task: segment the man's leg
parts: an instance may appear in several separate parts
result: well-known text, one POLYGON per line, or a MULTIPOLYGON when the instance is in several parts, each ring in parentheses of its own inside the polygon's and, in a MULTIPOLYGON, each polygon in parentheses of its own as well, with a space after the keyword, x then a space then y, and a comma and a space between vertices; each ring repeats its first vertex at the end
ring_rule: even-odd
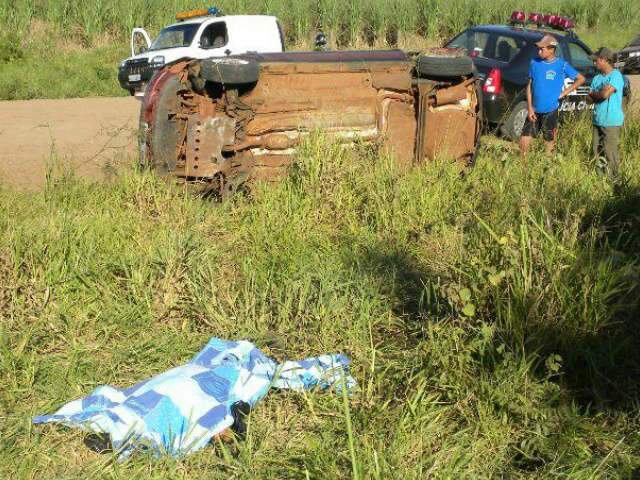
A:
POLYGON ((547 154, 551 154, 554 152, 556 145, 557 130, 558 124, 558 115, 557 110, 552 112, 545 114, 542 120, 542 124, 543 134, 545 142, 545 150, 547 154))
POLYGON ((532 137, 523 135, 520 138, 520 153, 522 158, 524 158, 528 152, 532 139, 532 137))
POLYGON ((520 153, 522 158, 525 157, 529 149, 532 140, 534 136, 537 136, 537 130, 538 130, 536 122, 532 122, 529 118, 527 118, 523 127, 520 139, 520 153))
POLYGON ((606 157, 609 174, 614 181, 618 181, 620 177, 619 145, 621 127, 606 127, 602 129, 604 136, 604 143, 603 141, 604 152, 606 157))
POLYGON ((606 167, 603 157, 603 138, 602 127, 597 126, 593 124, 592 137, 592 145, 596 168, 597 168, 599 173, 605 173, 606 167))

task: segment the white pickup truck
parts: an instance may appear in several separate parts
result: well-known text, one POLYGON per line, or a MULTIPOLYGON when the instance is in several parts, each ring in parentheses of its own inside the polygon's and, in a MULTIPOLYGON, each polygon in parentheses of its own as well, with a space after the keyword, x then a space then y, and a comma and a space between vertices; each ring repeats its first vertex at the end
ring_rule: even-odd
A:
POLYGON ((284 52, 284 39, 281 27, 276 17, 261 15, 237 15, 223 16, 214 8, 178 13, 176 17, 177 22, 162 29, 153 42, 148 34, 143 28, 134 28, 131 37, 131 56, 120 63, 118 78, 121 86, 133 95, 143 96, 146 85, 156 70, 181 59, 199 59, 241 54, 250 52, 263 53, 284 52))

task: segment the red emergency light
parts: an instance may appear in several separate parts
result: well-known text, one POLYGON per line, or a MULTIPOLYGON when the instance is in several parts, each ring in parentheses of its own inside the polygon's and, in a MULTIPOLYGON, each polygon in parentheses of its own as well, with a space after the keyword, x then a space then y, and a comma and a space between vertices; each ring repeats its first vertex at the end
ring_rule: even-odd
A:
POLYGON ((558 23, 559 27, 565 30, 570 30, 574 28, 575 26, 574 22, 570 19, 563 17, 561 17, 558 23))
POLYGON ((561 17, 557 15, 550 15, 547 21, 547 25, 551 27, 555 28, 559 27, 561 17))
POLYGON ((528 21, 531 23, 535 23, 539 26, 541 26, 543 22, 543 15, 539 13, 530 13, 528 17, 528 21))
POLYGON ((511 17, 511 23, 515 24, 517 23, 524 24, 526 19, 525 13, 522 11, 513 11, 511 17))

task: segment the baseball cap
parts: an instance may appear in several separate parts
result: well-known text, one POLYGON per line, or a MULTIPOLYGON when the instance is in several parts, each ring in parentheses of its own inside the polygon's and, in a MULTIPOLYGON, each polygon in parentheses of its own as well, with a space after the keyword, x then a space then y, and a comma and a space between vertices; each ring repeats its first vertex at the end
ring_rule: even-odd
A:
POLYGON ((557 39, 553 36, 548 34, 545 34, 540 41, 536 43, 536 46, 540 47, 547 47, 552 46, 557 47, 558 43, 557 39))
POLYGON ((592 54, 591 53, 590 58, 593 60, 600 58, 604 59, 608 61, 613 61, 615 56, 614 52, 609 49, 610 48, 605 47, 601 47, 592 54))

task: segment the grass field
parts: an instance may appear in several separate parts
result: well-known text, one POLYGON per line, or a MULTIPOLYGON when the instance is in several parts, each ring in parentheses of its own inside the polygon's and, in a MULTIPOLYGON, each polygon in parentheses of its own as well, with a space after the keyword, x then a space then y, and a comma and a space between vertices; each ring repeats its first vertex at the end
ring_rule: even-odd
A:
POLYGON ((615 190, 588 159, 590 126, 582 124, 562 130, 559 156, 551 158, 537 152, 522 163, 507 143, 487 142, 475 168, 463 175, 445 161, 403 172, 369 148, 351 154, 315 138, 305 146, 299 164, 285 182, 221 204, 201 200, 131 168, 112 183, 94 184, 53 170, 45 191, 33 195, 0 190, 0 478, 24 479, 67 478, 375 478, 636 478, 640 469, 639 251, 640 247, 640 118, 629 120, 621 147, 628 183, 615 190), (48 412, 104 383, 126 386, 188 360, 211 336, 251 340, 279 360, 337 351, 350 355, 360 388, 345 408, 342 398, 325 393, 272 393, 250 414, 248 439, 236 445, 212 446, 182 461, 136 456, 125 465, 87 449, 79 432, 29 424, 33 415, 48 412), (353 440, 349 439, 347 418, 353 423, 353 440))
MULTIPOLYGON (((89 96, 126 95, 117 82, 117 68, 120 60, 128 56, 129 33, 132 27, 143 26, 154 35, 164 26, 175 21, 175 12, 210 5, 210 2, 179 0, 103 0, 96 2, 78 2, 74 0, 0 0, 0 14, 5 28, 0 30, 0 99, 61 98, 89 96)), ((524 8, 523 3, 515 0, 484 2, 476 0, 374 0, 352 1, 324 0, 227 0, 215 3, 226 13, 266 13, 278 16, 284 28, 288 49, 302 49, 311 47, 315 33, 321 28, 327 33, 331 49, 397 47, 415 50, 439 44, 470 25, 485 23, 505 23, 512 10, 524 8)), ((615 49, 620 48, 640 31, 640 3, 626 0, 563 0, 561 10, 557 1, 545 0, 527 0, 525 10, 565 14, 575 19, 578 31, 592 48, 605 45, 615 49)))

